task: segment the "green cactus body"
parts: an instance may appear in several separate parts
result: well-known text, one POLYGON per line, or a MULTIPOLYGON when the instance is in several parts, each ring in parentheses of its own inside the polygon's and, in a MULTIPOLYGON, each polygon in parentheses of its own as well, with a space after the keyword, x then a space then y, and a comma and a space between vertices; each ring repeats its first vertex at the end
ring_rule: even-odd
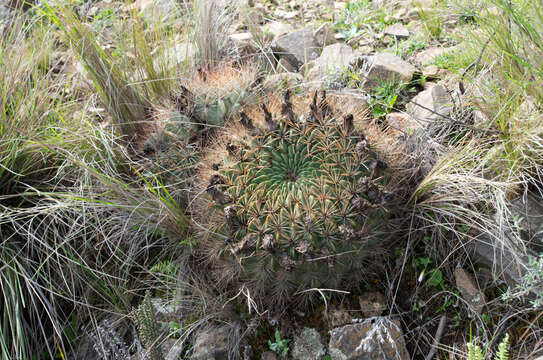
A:
MULTIPOLYGON (((282 121, 275 123, 269 115, 267 130, 256 129, 246 117, 246 130, 242 136, 233 136, 231 140, 226 132, 228 151, 215 167, 206 190, 213 200, 210 207, 203 216, 209 221, 207 242, 210 246, 221 277, 248 289, 251 295, 266 304, 288 303, 296 294, 305 294, 308 300, 319 292, 306 290, 316 288, 353 289, 364 276, 364 254, 379 244, 385 229, 386 218, 384 180, 378 169, 383 163, 376 160, 363 135, 352 132, 352 116, 340 124, 324 110, 319 109, 306 121, 298 121, 287 105, 282 121)), ((288 94, 284 103, 289 105, 288 94)))

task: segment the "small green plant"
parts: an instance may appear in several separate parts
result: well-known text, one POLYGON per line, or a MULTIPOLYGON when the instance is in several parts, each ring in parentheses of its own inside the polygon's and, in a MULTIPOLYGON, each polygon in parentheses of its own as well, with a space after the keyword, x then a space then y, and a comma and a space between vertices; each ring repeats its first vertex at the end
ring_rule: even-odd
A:
POLYGON ((407 85, 403 83, 394 81, 390 82, 381 82, 375 89, 375 91, 372 95, 370 102, 370 106, 373 112, 374 118, 380 118, 384 117, 393 109, 397 102, 399 95, 402 91, 406 89, 407 85))
POLYGON ((286 357, 287 353, 288 353, 289 347, 288 345, 291 340, 289 339, 282 339, 280 333, 278 329, 276 329, 275 334, 275 342, 268 340, 269 349, 275 352, 282 357, 286 357))
MULTIPOLYGON (((493 359, 496 360, 509 360, 509 353, 510 341, 509 334, 506 334, 498 346, 498 350, 493 359)), ((486 349, 485 352, 479 345, 474 342, 470 341, 467 345, 468 351, 468 360, 485 360, 486 349)))
POLYGON ((396 49, 395 54, 400 57, 405 58, 410 56, 421 50, 425 49, 428 45, 429 44, 423 41, 414 39, 415 40, 408 40, 404 41, 399 44, 398 43, 398 48, 396 49))
POLYGON ((387 19, 387 13, 385 9, 381 8, 375 9, 372 4, 372 3, 366 0, 356 1, 348 2, 345 8, 345 10, 340 17, 339 21, 334 24, 334 28, 345 36, 346 40, 349 40, 365 33, 367 26, 374 27, 376 31, 380 31, 392 22, 387 19))
POLYGON ((432 14, 426 12, 422 7, 423 6, 418 5, 419 12, 422 23, 426 32, 431 39, 437 39, 437 40, 441 37, 443 30, 442 17, 437 14, 432 13, 432 14))

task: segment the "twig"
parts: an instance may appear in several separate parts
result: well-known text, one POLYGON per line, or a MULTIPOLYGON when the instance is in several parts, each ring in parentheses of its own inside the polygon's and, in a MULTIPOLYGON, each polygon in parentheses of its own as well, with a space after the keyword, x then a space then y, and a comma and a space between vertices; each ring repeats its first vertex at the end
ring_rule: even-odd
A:
POLYGON ((436 333, 432 347, 430 351, 426 357, 425 360, 432 360, 436 353, 445 327, 447 318, 445 315, 442 315, 436 333))
POLYGON ((466 68, 463 72, 461 76, 461 79, 463 79, 469 70, 470 71, 473 67, 475 68, 474 73, 475 77, 477 75, 478 71, 479 64, 485 51, 494 35, 497 34, 495 30, 494 33, 487 39, 480 52, 476 60, 467 67, 466 68))

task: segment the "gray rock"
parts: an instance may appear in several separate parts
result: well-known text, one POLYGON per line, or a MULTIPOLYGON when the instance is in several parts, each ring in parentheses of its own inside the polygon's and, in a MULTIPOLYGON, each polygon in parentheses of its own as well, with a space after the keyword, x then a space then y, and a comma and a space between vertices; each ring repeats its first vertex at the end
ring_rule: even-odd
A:
POLYGON ((287 20, 295 18, 298 15, 298 11, 286 11, 279 9, 278 9, 274 11, 273 15, 278 18, 281 18, 287 20))
POLYGON ((184 349, 183 344, 183 342, 178 339, 167 339, 162 343, 163 353, 167 355, 165 356, 165 360, 177 360, 181 359, 181 356, 184 349))
POLYGON ((389 129, 392 133, 406 133, 408 134, 421 127, 420 124, 415 121, 409 114, 397 112, 393 112, 386 115, 386 118, 389 129))
POLYGON ((403 334, 400 328, 397 324, 386 317, 378 317, 364 320, 359 323, 347 325, 330 331, 329 353, 332 360, 357 360, 361 359, 376 360, 408 360, 410 357, 405 345, 403 334))
POLYGON ((471 309, 481 315, 483 309, 486 304, 486 299, 484 294, 475 283, 475 282, 471 275, 461 268, 457 268, 454 273, 456 285, 461 294, 463 299, 468 303, 471 309))
POLYGON ((375 88, 384 82, 401 82, 405 83, 411 81, 415 72, 417 71, 415 67, 409 63, 394 55, 389 53, 377 53, 368 58, 367 68, 362 85, 362 89, 369 92, 375 90, 375 88))
POLYGON ((230 349, 229 339, 230 337, 230 327, 226 326, 212 328, 201 331, 196 335, 193 348, 193 353, 190 360, 229 360, 228 354, 230 349))
POLYGON ((340 43, 331 45, 327 46, 323 49, 321 56, 315 60, 314 65, 309 72, 309 78, 312 80, 317 80, 321 79, 327 75, 345 71, 345 70, 350 68, 355 60, 362 55, 354 51, 350 46, 340 43))
POLYGON ((274 353, 270 351, 265 351, 267 352, 262 353, 261 360, 277 360, 279 359, 277 355, 274 353))
POLYGON ((416 54, 415 59, 415 60, 418 64, 423 66, 428 64, 435 60, 438 57, 444 54, 449 51, 451 50, 446 48, 440 47, 431 47, 426 49, 425 49, 416 54))
POLYGON ((410 33, 406 26, 400 23, 395 23, 395 24, 388 26, 384 29, 384 34, 393 36, 399 39, 404 39, 409 37, 410 33))
POLYGON ((180 8, 175 0, 154 0, 152 1, 146 0, 142 1, 139 1, 133 4, 133 6, 138 6, 140 10, 140 15, 147 21, 157 21, 164 22, 180 16, 181 15, 180 8))
POLYGON ((452 100, 446 88, 441 85, 435 85, 430 88, 421 92, 416 96, 407 104, 406 109, 407 111, 414 119, 423 123, 428 123, 439 120, 444 120, 451 113, 452 107, 452 100))
POLYGON ((159 72, 163 70, 171 70, 176 68, 181 67, 185 64, 191 64, 197 51, 194 45, 190 43, 177 43, 169 47, 164 49, 161 54, 155 54, 153 59, 153 63, 155 71, 159 72))
POLYGON ((276 21, 272 21, 262 26, 261 29, 264 34, 266 34, 270 35, 272 39, 291 32, 295 29, 291 25, 276 21))
POLYGON ((321 47, 318 46, 313 35, 314 31, 313 29, 307 28, 283 35, 275 39, 272 45, 273 49, 279 57, 285 59, 298 69, 304 64, 310 61, 318 58, 321 47))
POLYGON ((317 44, 318 45, 322 47, 333 44, 337 41, 336 40, 334 34, 328 23, 325 23, 320 26, 314 31, 314 37, 317 44))
POLYGON ((293 88, 297 86, 301 83, 303 79, 302 75, 297 73, 285 72, 284 73, 274 74, 268 76, 263 83, 263 87, 267 89, 272 90, 279 88, 293 88))
POLYGON ((292 355, 295 360, 312 360, 319 359, 325 354, 325 350, 321 340, 320 334, 316 330, 312 328, 304 328, 302 332, 299 336, 295 336, 294 341, 292 352, 292 355))
POLYGON ((280 59, 277 65, 277 71, 280 72, 285 72, 296 73, 297 71, 297 69, 290 63, 286 60, 284 59, 280 59))
POLYGON ((539 240, 540 234, 543 233, 543 203, 542 199, 530 194, 530 195, 518 197, 512 201, 511 200, 510 209, 513 215, 517 220, 517 224, 524 239, 528 241, 539 240))

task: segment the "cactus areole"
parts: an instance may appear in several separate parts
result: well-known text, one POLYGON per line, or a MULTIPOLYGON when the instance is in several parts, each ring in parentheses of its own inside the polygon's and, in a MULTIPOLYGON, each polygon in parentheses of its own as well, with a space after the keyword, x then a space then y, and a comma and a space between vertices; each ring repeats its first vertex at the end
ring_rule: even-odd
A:
POLYGON ((307 116, 298 117, 293 113, 289 94, 285 93, 280 119, 275 120, 264 105, 265 129, 257 128, 246 114, 242 113, 240 122, 244 127, 243 134, 230 137, 227 131, 223 158, 213 164, 205 187, 210 205, 203 217, 209 235, 206 242, 214 245, 209 247, 220 277, 245 287, 251 295, 266 304, 290 302, 297 294, 319 295, 314 289, 328 288, 347 290, 357 286, 364 275, 364 256, 378 245, 385 229, 386 217, 385 200, 388 196, 384 189, 385 177, 380 170, 387 166, 376 158, 363 135, 354 131, 352 114, 339 119, 333 117, 324 93, 318 105, 316 93, 307 116))

